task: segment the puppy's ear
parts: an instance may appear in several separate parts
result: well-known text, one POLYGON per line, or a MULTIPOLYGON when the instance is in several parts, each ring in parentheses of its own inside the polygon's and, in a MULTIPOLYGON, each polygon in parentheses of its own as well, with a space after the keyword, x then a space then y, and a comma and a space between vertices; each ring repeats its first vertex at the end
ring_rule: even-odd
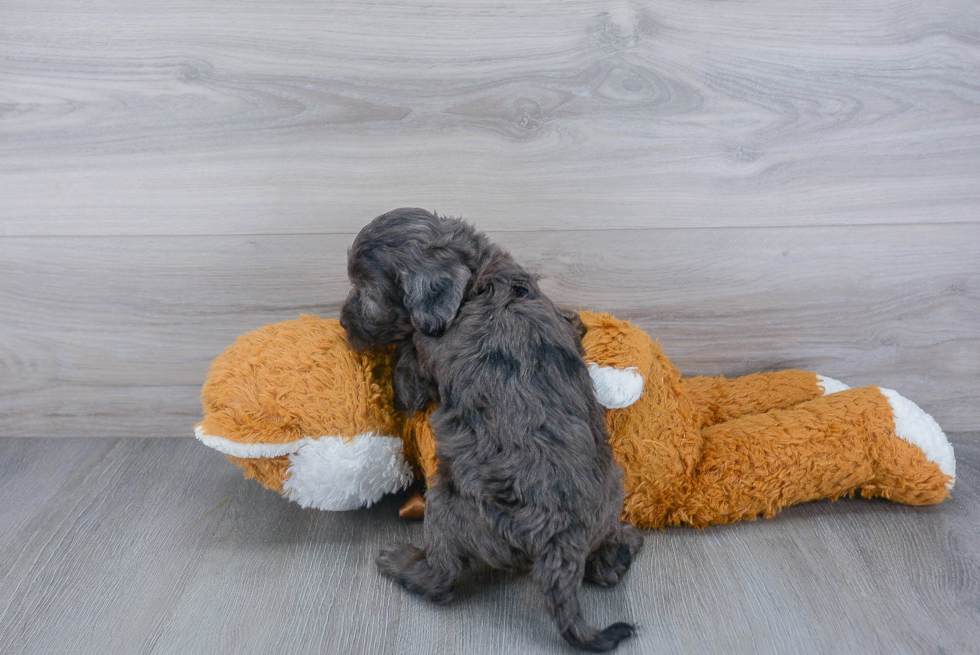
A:
POLYGON ((405 271, 401 277, 404 294, 404 304, 409 313, 414 328, 427 336, 441 336, 455 315, 461 303, 470 275, 469 269, 458 263, 447 264, 442 266, 435 262, 428 262, 412 270, 405 271))

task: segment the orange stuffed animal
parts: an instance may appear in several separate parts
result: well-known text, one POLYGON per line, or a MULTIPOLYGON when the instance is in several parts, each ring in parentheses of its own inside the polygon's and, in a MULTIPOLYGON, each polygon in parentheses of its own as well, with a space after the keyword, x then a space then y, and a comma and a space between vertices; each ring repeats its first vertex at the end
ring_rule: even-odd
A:
MULTIPOLYGON (((599 401, 606 407, 610 441, 616 459, 625 469, 624 519, 643 529, 682 524, 697 527, 776 514, 781 508, 802 502, 857 493, 915 505, 938 503, 948 496, 956 475, 953 449, 932 417, 894 391, 875 387, 852 389, 830 378, 795 369, 735 378, 683 377, 644 331, 606 314, 580 313, 587 330, 583 343, 599 401)), ((419 475, 430 479, 436 472, 436 448, 425 411, 409 418, 394 411, 390 351, 355 353, 347 345, 345 332, 336 320, 306 317, 267 326, 245 335, 214 360, 202 393, 205 418, 194 429, 199 441, 226 454, 250 477, 305 507, 333 510, 349 510, 370 505, 386 494, 407 488, 419 475)))

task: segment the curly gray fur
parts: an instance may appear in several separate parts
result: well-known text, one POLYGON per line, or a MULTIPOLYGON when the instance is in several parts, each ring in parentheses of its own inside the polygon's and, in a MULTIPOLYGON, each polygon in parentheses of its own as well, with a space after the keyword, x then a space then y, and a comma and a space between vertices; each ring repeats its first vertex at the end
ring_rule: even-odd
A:
POLYGON ((612 459, 602 408, 596 399, 581 349, 581 326, 557 309, 538 287, 537 281, 508 254, 461 220, 437 216, 420 209, 397 209, 375 219, 358 234, 349 253, 349 276, 353 287, 340 315, 352 346, 359 349, 398 345, 398 359, 393 376, 397 406, 411 413, 439 401, 430 419, 436 440, 439 467, 434 484, 427 492, 423 550, 405 543, 385 546, 377 560, 380 570, 410 591, 436 602, 447 602, 467 564, 474 558, 497 568, 530 567, 564 638, 574 646, 593 651, 610 650, 635 632, 629 623, 616 623, 599 632, 582 618, 577 595, 584 580, 609 587, 618 583, 643 542, 639 531, 620 521, 623 499, 622 470, 612 459))

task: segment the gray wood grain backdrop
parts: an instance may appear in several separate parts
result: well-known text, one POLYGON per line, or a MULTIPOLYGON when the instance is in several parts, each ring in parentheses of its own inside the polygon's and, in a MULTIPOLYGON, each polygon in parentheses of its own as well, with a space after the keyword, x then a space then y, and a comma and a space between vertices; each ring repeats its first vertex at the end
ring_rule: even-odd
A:
POLYGON ((359 226, 395 206, 418 205, 470 218, 543 275, 547 290, 563 304, 613 311, 651 331, 685 372, 735 374, 789 366, 810 368, 855 384, 880 384, 898 389, 932 412, 947 430, 976 430, 980 421, 980 12, 972 0, 922 1, 709 2, 705 0, 500 2, 242 2, 6 0, 0 5, 0 436, 186 436, 199 414, 197 394, 211 358, 241 332, 307 311, 332 316, 344 294, 344 251, 359 226))

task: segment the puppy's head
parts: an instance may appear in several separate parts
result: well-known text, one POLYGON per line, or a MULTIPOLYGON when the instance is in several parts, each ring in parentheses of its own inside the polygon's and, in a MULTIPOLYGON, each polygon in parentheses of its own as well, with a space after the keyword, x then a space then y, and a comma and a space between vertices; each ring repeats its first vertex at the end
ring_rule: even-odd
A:
POLYGON ((348 254, 348 272, 352 289, 341 310, 341 324, 347 330, 349 343, 356 349, 388 346, 405 340, 416 330, 430 336, 441 336, 453 319, 462 301, 471 273, 466 261, 473 248, 474 232, 457 219, 442 218, 421 209, 397 209, 377 217, 358 234, 348 254))

